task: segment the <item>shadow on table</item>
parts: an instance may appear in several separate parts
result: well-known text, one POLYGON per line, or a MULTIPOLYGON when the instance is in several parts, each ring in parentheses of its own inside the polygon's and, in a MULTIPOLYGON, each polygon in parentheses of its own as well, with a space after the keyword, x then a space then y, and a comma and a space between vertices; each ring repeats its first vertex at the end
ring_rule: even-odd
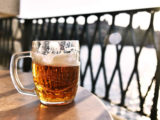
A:
MULTIPOLYGON (((6 111, 1 111, 0 114, 0 118, 2 118, 4 120, 8 119, 10 120, 14 119, 13 120, 47 120, 54 119, 58 120, 79 118, 80 116, 78 114, 77 109, 75 105, 80 103, 91 96, 91 95, 92 94, 81 91, 77 94, 77 98, 71 103, 67 105, 59 106, 46 106, 40 103, 39 100, 33 101, 27 104, 21 106, 17 108, 6 111), (83 97, 79 98, 79 96, 82 96, 83 94, 83 97)), ((16 91, 10 91, 9 90, 8 95, 15 92, 16 91)))
MULTIPOLYGON (((3 97, 7 97, 14 94, 18 93, 18 92, 15 88, 13 89, 12 89, 8 91, 1 93, 0 94, 0 98, 3 97)), ((33 85, 31 84, 24 87, 28 88, 32 86, 33 85)), ((34 87, 32 87, 32 88, 33 88, 34 87)))
MULTIPOLYGON (((52 118, 52 119, 56 119, 57 117, 61 115, 67 111, 75 105, 74 102, 68 105, 62 106, 46 106, 40 103, 39 100, 37 100, 28 104, 26 104, 15 109, 10 110, 6 111, 1 111, 0 114, 0 118, 4 120, 13 120, 11 119, 18 120, 38 120, 36 119, 48 120, 52 118)), ((76 110, 75 113, 76 115, 76 110)))
POLYGON ((12 90, 2 93, 0 93, 0 99, 2 97, 6 97, 17 93, 18 91, 16 89, 12 89, 12 90))
POLYGON ((0 75, 0 79, 6 77, 10 77, 10 73, 5 73, 7 74, 0 75))

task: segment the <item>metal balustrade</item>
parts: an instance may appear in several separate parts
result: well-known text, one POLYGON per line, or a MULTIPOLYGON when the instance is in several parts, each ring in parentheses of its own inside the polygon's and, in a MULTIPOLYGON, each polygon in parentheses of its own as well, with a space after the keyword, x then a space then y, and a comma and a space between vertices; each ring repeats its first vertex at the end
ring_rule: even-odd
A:
POLYGON ((13 45, 12 32, 12 18, 2 18, 4 19, 0 19, 0 64, 4 66, 9 66, 9 64, 10 58, 13 52, 12 53, 13 49, 13 45))
MULTIPOLYGON (((120 92, 120 102, 116 105, 125 107, 127 109, 131 110, 126 103, 126 99, 127 93, 133 81, 137 84, 137 88, 134 89, 138 91, 138 100, 139 98, 138 110, 134 111, 142 115, 148 116, 153 120, 158 119, 158 114, 160 114, 160 109, 157 113, 159 99, 160 81, 160 44, 157 44, 157 38, 155 38, 156 32, 153 25, 154 21, 154 17, 155 13, 160 11, 160 8, 149 8, 145 9, 140 9, 119 11, 85 14, 61 16, 44 18, 25 19, 19 18, 10 18, 0 19, 0 64, 1 64, 7 67, 9 66, 9 59, 14 51, 14 41, 16 38, 12 32, 12 21, 16 19, 19 23, 17 28, 13 28, 20 30, 22 35, 20 40, 22 47, 22 51, 30 50, 32 40, 56 40, 75 39, 80 41, 81 47, 86 45, 88 49, 88 53, 87 59, 87 61, 83 70, 81 69, 81 77, 80 85, 84 86, 85 79, 88 69, 90 74, 91 86, 91 92, 96 94, 96 87, 101 71, 103 74, 103 78, 105 89, 105 93, 103 97, 104 100, 115 103, 110 98, 111 87, 112 87, 115 80, 115 76, 118 75, 118 80, 120 92), (150 81, 149 85, 142 84, 138 66, 139 65, 139 61, 143 48, 147 48, 145 47, 154 48, 156 54, 157 64, 155 73, 150 81), (107 47, 111 44, 110 41, 110 36, 114 33, 118 33, 121 37, 121 42, 114 44, 116 53, 116 59, 115 65, 110 78, 108 77, 105 56, 108 51, 107 47), (124 81, 122 72, 121 63, 121 59, 123 51, 126 46, 131 46, 134 54, 134 60, 132 64, 134 64, 126 84, 124 87, 124 81), (139 30, 142 32, 137 32, 133 27, 133 17, 136 13, 145 11, 151 15, 150 20, 149 26, 147 30, 139 30), (92 56, 97 54, 93 54, 92 52, 94 45, 100 45, 101 57, 96 59, 101 59, 96 73, 93 72, 93 66, 96 64, 93 64, 92 56), (119 27, 115 25, 115 19, 118 14, 125 13, 129 15, 129 23, 127 27, 119 27), (152 88, 153 90, 153 96, 149 99, 154 102, 151 103, 150 112, 146 113, 144 108, 147 97, 152 88), (101 17, 107 14, 112 16, 112 21, 111 25, 108 24, 101 21, 101 17), (87 21, 92 14, 97 17, 96 23, 89 24, 87 21), (77 20, 81 15, 85 21, 83 25, 78 23, 77 20), (67 22, 67 18, 73 18, 73 24, 67 22), (142 86, 145 86, 148 91, 142 93, 142 86), (61 18, 65 21, 59 22, 61 18)), ((24 60, 24 71, 30 70, 30 60, 24 60)))

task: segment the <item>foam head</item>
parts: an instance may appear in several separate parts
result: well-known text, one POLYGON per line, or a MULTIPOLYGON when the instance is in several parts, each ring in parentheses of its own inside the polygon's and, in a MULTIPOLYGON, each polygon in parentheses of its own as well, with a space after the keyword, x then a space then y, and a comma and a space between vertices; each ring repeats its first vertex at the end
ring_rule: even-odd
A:
POLYGON ((59 41, 50 41, 44 40, 46 41, 34 41, 32 45, 32 50, 31 54, 33 62, 44 65, 61 66, 76 66, 80 64, 79 61, 79 42, 75 40, 69 41, 71 40, 59 41))
POLYGON ((68 53, 54 54, 48 53, 50 54, 44 55, 40 53, 31 52, 33 53, 31 54, 33 62, 37 63, 38 64, 44 65, 55 66, 79 66, 80 62, 79 61, 79 55, 76 53, 68 53))

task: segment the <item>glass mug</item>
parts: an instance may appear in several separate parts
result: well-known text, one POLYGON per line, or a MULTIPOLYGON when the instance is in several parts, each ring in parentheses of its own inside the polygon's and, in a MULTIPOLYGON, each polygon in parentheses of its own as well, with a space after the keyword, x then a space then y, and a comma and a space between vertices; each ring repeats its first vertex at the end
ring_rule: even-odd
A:
POLYGON ((12 56, 10 66, 10 73, 12 81, 14 85, 18 92, 23 94, 30 95, 37 95, 39 98, 41 103, 47 105, 61 105, 71 103, 75 97, 78 85, 80 70, 79 48, 79 41, 77 40, 64 40, 62 41, 58 40, 54 41, 48 40, 44 40, 46 41, 33 41, 32 44, 32 51, 16 53, 12 56), (21 83, 18 77, 17 70, 17 64, 18 60, 22 58, 25 58, 28 57, 32 58, 32 70, 33 78, 35 86, 35 89, 31 90, 32 89, 26 89, 21 83))

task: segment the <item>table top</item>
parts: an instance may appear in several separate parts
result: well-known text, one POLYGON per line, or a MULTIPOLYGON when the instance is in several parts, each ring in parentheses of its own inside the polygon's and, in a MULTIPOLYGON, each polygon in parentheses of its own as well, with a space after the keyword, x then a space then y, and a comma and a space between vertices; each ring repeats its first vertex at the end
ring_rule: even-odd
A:
MULTIPOLYGON (((13 85, 11 80, 10 77, 9 71, 5 70, 0 70, 0 119, 7 120, 112 120, 112 118, 109 113, 106 109, 105 105, 94 95, 85 89, 81 87, 78 88, 78 90, 77 94, 73 103, 67 105, 61 106, 46 106, 40 103, 38 99, 38 97, 32 96, 23 95, 17 92, 13 85)), ((31 85, 32 80, 32 76, 31 73, 20 73, 20 78, 24 84, 28 86, 26 87, 30 87, 29 82, 31 85)))

